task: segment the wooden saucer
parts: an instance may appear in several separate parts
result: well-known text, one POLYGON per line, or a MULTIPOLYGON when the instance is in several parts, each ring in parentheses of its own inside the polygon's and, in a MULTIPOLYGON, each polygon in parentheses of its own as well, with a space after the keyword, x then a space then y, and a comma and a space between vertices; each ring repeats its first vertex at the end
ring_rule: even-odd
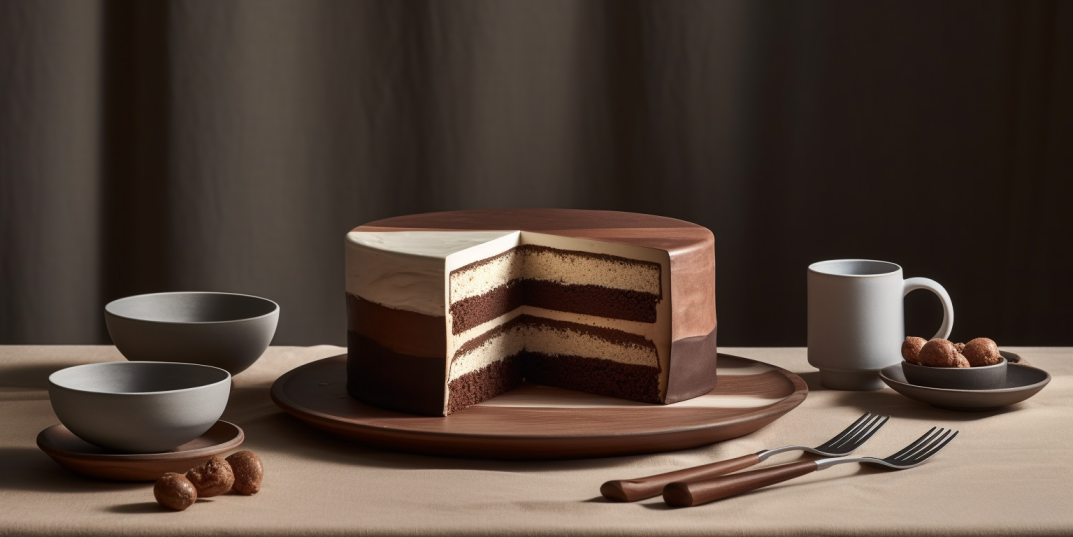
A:
POLYGON ((61 465, 79 474, 96 478, 125 481, 154 481, 167 472, 184 473, 190 469, 203 463, 213 456, 235 449, 244 442, 244 433, 239 426, 223 421, 218 421, 203 435, 168 452, 145 454, 123 454, 113 453, 88 443, 76 436, 61 424, 52 426, 39 433, 37 440, 38 447, 61 465))
POLYGON ((548 459, 594 457, 658 452, 691 448, 745 435, 766 426, 803 402, 808 391, 805 381, 789 371, 749 359, 718 354, 718 385, 710 394, 672 405, 654 405, 529 384, 447 417, 416 416, 372 407, 349 396, 346 391, 346 354, 302 365, 280 377, 272 386, 271 397, 283 410, 319 429, 342 438, 387 449, 435 455, 509 459, 548 459))

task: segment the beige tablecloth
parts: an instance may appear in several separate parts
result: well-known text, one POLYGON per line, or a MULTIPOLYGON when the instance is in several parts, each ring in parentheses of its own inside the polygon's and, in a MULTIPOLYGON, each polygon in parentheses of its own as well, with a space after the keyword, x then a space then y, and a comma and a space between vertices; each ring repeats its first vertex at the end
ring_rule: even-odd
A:
MULTIPOLYGON (((1073 534, 1073 349, 1039 348, 1011 349, 1052 374, 1052 383, 1033 399, 997 412, 963 413, 939 410, 907 399, 888 389, 875 392, 840 392, 821 389, 802 349, 719 349, 726 352, 772 363, 803 375, 812 390, 804 404, 761 431, 716 445, 668 454, 554 462, 513 462, 468 460, 390 453, 342 441, 314 430, 279 410, 270 400, 267 388, 282 373, 306 362, 342 353, 338 347, 272 347, 252 369, 239 375, 224 419, 240 424, 247 434, 244 447, 259 452, 267 468, 263 492, 253 497, 226 495, 201 502, 184 512, 163 512, 153 501, 152 484, 125 484, 86 479, 61 468, 34 445, 37 432, 58 422, 50 407, 45 387, 48 373, 74 364, 122 359, 112 346, 0 346, 0 534, 276 534, 645 535, 728 534, 732 535, 909 534, 959 535, 1073 534), (892 415, 891 422, 860 451, 866 454, 888 455, 933 425, 960 428, 961 434, 940 456, 919 469, 889 473, 851 465, 839 466, 740 497, 689 509, 668 509, 659 498, 635 504, 606 503, 597 490, 605 480, 654 474, 791 443, 819 444, 866 410, 892 415)), ((782 454, 764 464, 794 461, 796 454, 782 454)))

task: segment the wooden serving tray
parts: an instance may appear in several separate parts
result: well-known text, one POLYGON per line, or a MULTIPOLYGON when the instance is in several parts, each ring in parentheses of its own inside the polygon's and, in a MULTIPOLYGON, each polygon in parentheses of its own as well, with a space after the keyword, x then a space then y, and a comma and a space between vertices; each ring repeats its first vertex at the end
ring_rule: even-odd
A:
POLYGON ((803 402, 809 389, 797 374, 747 358, 718 354, 718 385, 710 394, 672 405, 654 405, 529 384, 447 417, 417 416, 373 407, 349 396, 346 391, 346 354, 303 365, 281 376, 270 389, 273 401, 285 411, 315 427, 335 436, 387 449, 434 455, 506 459, 552 459, 594 457, 658 452, 691 448, 745 435, 766 426, 803 402))
POLYGON ((76 436, 60 423, 41 431, 37 438, 38 447, 62 466, 82 475, 102 479, 125 481, 154 481, 167 472, 184 473, 190 469, 203 463, 213 456, 221 455, 240 446, 244 440, 244 431, 236 425, 222 420, 217 422, 201 436, 168 452, 145 454, 114 453, 88 443, 76 436))

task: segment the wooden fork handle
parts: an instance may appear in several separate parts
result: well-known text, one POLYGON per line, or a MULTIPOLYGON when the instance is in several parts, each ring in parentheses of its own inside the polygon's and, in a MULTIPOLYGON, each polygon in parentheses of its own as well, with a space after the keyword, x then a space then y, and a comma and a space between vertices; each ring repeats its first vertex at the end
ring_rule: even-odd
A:
POLYGON ((818 470, 817 464, 812 461, 803 461, 699 481, 670 483, 666 486, 663 492, 664 501, 669 505, 677 507, 689 507, 707 503, 788 480, 818 470))
POLYGON ((759 463, 758 454, 750 454, 744 456, 708 464, 662 474, 628 480, 615 480, 604 483, 600 490, 602 495, 609 500, 629 502, 636 501, 657 496, 663 492, 665 486, 673 482, 683 482, 707 479, 727 474, 759 463))

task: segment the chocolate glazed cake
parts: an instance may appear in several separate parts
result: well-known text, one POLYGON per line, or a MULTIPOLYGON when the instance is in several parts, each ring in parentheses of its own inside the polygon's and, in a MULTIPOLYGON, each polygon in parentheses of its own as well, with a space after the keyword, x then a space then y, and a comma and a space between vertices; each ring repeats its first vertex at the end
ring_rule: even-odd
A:
POLYGON ((671 218, 622 212, 557 209, 516 209, 460 211, 403 216, 373 222, 354 229, 346 237, 346 280, 348 319, 348 393, 375 406, 426 415, 447 415, 510 390, 523 380, 608 396, 660 404, 674 403, 708 393, 716 383, 716 335, 714 238, 707 228, 671 218))

